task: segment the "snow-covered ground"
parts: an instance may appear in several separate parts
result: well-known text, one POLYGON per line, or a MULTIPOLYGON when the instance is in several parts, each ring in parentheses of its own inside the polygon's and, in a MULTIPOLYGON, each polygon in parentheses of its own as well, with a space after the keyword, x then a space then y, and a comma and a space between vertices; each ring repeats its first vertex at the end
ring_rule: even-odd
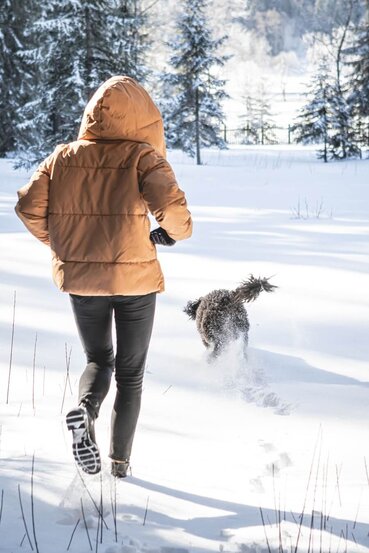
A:
POLYGON ((160 296, 145 381, 142 410, 134 446, 132 476, 116 483, 110 478, 108 457, 109 420, 114 390, 107 398, 97 424, 97 435, 104 461, 101 477, 78 474, 72 459, 70 439, 64 425, 64 413, 76 403, 78 377, 85 363, 67 296, 59 292, 51 280, 49 250, 28 234, 13 212, 17 189, 27 181, 27 173, 13 171, 9 161, 0 161, 0 303, 0 364, 0 552, 38 551, 45 553, 100 551, 104 553, 257 552, 369 552, 369 278, 369 162, 358 161, 324 164, 316 159, 313 151, 293 146, 236 149, 204 152, 204 166, 197 167, 184 154, 169 153, 181 186, 186 192, 194 220, 194 237, 169 249, 160 249, 160 258, 166 277, 166 293, 160 296), (186 302, 216 288, 233 288, 251 273, 269 277, 280 288, 273 294, 265 294, 247 308, 251 324, 247 366, 240 361, 236 344, 214 365, 209 365, 194 324, 181 311, 186 302), (16 290, 14 343, 8 405, 6 401, 12 334, 13 302, 16 290), (70 361, 70 383, 66 381, 66 348, 70 361))

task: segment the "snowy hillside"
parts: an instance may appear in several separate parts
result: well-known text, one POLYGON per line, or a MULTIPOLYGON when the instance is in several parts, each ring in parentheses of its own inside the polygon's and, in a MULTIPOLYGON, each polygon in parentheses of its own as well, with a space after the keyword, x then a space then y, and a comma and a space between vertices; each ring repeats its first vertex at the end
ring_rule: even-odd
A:
POLYGON ((365 161, 322 164, 312 150, 293 147, 248 148, 204 152, 204 166, 197 166, 181 152, 169 153, 180 185, 186 192, 194 220, 194 237, 169 249, 160 248, 160 258, 166 278, 166 292, 158 298, 156 321, 145 379, 142 409, 132 459, 132 477, 113 483, 109 473, 108 448, 110 411, 113 399, 113 389, 104 404, 97 425, 97 437, 103 457, 103 476, 83 476, 75 469, 63 416, 76 402, 78 378, 85 362, 67 295, 59 292, 51 280, 49 249, 28 234, 13 212, 17 189, 27 181, 28 173, 14 171, 9 161, 0 160, 1 343, 0 372, 0 553, 37 551, 47 553, 99 551, 103 553, 302 552, 369 553, 369 447, 368 424, 369 388, 369 291, 368 280, 369 258, 369 164, 365 161), (251 273, 269 277, 278 288, 274 294, 264 294, 248 308, 250 323, 248 364, 241 362, 237 344, 213 365, 209 365, 194 324, 181 312, 186 302, 217 288, 233 288, 251 273), (16 290, 14 341, 9 379, 14 294, 16 290), (70 379, 66 379, 66 358, 70 357, 70 379))

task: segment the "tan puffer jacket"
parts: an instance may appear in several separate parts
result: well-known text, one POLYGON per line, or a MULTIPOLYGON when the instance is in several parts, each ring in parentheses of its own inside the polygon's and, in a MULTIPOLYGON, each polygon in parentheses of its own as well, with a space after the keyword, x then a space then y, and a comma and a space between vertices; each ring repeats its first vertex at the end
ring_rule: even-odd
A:
POLYGON ((138 295, 164 291, 164 280, 154 246, 149 239, 150 225, 148 211, 152 213, 158 223, 175 240, 187 239, 192 233, 192 223, 183 192, 178 187, 174 173, 166 160, 163 126, 159 111, 146 91, 134 79, 124 76, 110 78, 97 90, 86 107, 77 141, 59 147, 41 164, 27 185, 18 191, 19 200, 15 208, 17 214, 31 233, 51 248, 54 281, 60 290, 81 295, 138 295))

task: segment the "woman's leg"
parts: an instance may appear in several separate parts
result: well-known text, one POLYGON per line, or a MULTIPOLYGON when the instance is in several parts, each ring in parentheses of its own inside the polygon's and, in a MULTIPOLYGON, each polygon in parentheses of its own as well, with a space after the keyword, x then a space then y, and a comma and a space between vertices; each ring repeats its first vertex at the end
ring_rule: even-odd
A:
POLYGON ((87 365, 80 378, 79 385, 79 403, 84 403, 93 418, 97 418, 101 404, 108 392, 114 365, 114 355, 111 332, 113 307, 109 296, 82 296, 70 294, 70 298, 75 319, 80 338, 87 358, 87 365))
POLYGON ((112 300, 114 306, 117 341, 117 352, 115 361, 117 392, 112 414, 111 427, 111 443, 109 456, 114 460, 120 461, 129 459, 140 409, 144 369, 152 331, 155 310, 156 292, 141 296, 116 296, 112 300))

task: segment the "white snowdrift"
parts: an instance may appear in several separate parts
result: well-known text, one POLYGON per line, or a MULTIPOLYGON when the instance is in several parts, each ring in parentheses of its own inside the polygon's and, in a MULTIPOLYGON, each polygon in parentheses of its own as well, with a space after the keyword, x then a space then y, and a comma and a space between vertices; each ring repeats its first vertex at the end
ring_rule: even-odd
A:
POLYGON ((313 150, 289 146, 236 149, 204 152, 205 165, 197 167, 184 154, 170 153, 179 183, 186 192, 194 218, 194 238, 159 253, 166 278, 166 293, 160 296, 146 376, 142 410, 134 448, 132 477, 116 484, 111 480, 107 456, 113 388, 103 407, 96 430, 104 461, 102 476, 80 476, 73 463, 63 414, 76 403, 78 377, 85 363, 67 296, 59 292, 51 281, 49 250, 27 233, 13 212, 17 189, 27 181, 27 173, 13 171, 9 161, 0 161, 0 305, 0 419, 0 551, 7 553, 37 549, 42 553, 83 552, 125 553, 311 551, 369 552, 369 450, 368 427, 369 384, 369 245, 369 165, 367 160, 325 164, 316 160, 313 150), (270 277, 279 288, 274 294, 265 294, 248 307, 251 326, 248 363, 241 363, 236 343, 215 365, 208 365, 195 325, 181 311, 186 302, 216 288, 233 288, 251 273, 270 277), (11 345, 14 290, 16 294, 15 327, 11 377, 8 381, 11 345), (70 382, 66 382, 66 350, 71 353, 70 382), (22 520, 19 491, 25 516, 22 520))

